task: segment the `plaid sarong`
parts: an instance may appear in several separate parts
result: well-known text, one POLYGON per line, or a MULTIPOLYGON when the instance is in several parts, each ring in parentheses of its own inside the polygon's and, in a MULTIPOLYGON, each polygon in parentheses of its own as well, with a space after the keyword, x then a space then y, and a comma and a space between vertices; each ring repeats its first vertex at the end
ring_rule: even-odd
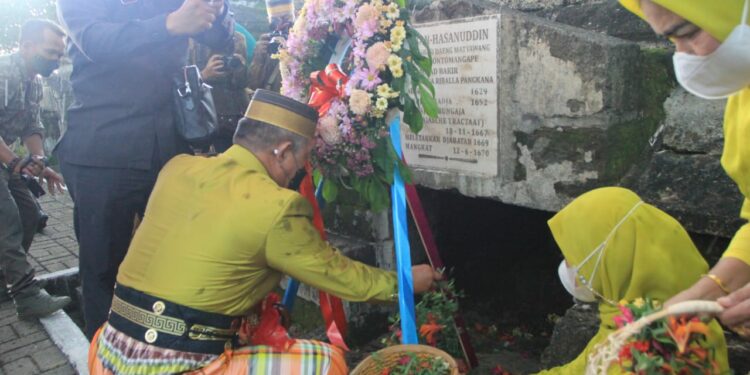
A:
POLYGON ((348 370, 341 350, 323 342, 308 340, 297 340, 288 350, 277 350, 267 346, 251 346, 227 351, 220 356, 182 352, 153 346, 130 337, 105 324, 92 341, 89 353, 89 369, 91 375, 145 375, 186 373, 196 375, 314 375, 346 375, 348 370))

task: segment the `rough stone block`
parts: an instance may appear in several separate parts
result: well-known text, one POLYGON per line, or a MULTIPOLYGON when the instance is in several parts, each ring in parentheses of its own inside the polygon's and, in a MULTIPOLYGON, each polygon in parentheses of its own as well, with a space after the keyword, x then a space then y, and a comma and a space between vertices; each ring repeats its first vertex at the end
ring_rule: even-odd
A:
POLYGON ((459 173, 422 169, 415 170, 416 181, 423 186, 439 189, 457 189, 464 195, 494 198, 506 203, 544 210, 556 210, 582 192, 597 186, 618 183, 642 152, 654 130, 635 121, 642 107, 639 73, 643 57, 637 44, 556 23, 526 14, 510 11, 501 11, 498 38, 498 172, 497 177, 484 177, 459 173))
POLYGON ((678 86, 664 104, 666 118, 664 126, 662 147, 684 154, 701 154, 720 155, 723 148, 723 117, 726 100, 705 100, 697 97, 678 86))
POLYGON ((735 184, 724 172, 716 155, 683 155, 667 150, 655 154, 646 167, 641 177, 633 188, 644 200, 653 204, 675 216, 682 225, 694 232, 732 237, 742 223, 739 217, 739 212, 743 199, 735 184))

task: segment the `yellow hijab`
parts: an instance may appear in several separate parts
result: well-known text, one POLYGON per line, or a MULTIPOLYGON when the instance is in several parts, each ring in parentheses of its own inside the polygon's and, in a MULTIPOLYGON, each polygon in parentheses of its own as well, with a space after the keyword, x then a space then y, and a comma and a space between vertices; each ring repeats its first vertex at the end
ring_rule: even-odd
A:
MULTIPOLYGON (((635 193, 623 188, 610 187, 593 190, 579 197, 548 221, 551 231, 565 258, 570 265, 578 265, 610 235, 609 240, 605 244, 598 270, 591 281, 593 289, 606 298, 613 301, 632 300, 641 297, 664 301, 690 286, 708 270, 708 266, 684 229, 676 220, 656 207, 643 203, 624 218, 641 200, 635 193), (617 224, 622 222, 618 229, 610 234, 617 224)), ((546 371, 540 374, 583 374, 588 356, 596 344, 606 339, 615 329, 613 318, 620 314, 619 308, 601 302, 599 308, 601 324, 597 334, 578 357, 569 364, 546 371)), ((720 326, 715 321, 710 324, 712 331, 711 343, 716 348, 718 361, 723 371, 728 371, 726 343, 720 326)), ((579 271, 587 280, 594 270, 597 256, 593 256, 579 271)), ((616 370, 609 373, 621 373, 616 370)))
MULTIPOLYGON (((726 172, 735 182, 742 193, 745 197, 745 201, 741 211, 741 217, 750 220, 750 152, 747 141, 750 137, 750 87, 747 87, 729 98, 725 111, 724 120, 724 148, 721 163, 726 172)), ((745 0, 698 1, 694 0, 650 0, 700 27, 719 40, 724 41, 731 32, 741 21, 742 12, 745 0)), ((724 254, 724 257, 733 257, 741 260, 750 265, 750 225, 746 224, 738 231, 724 254)), ((640 17, 645 18, 640 5, 641 0, 619 0, 623 6, 640 17)))

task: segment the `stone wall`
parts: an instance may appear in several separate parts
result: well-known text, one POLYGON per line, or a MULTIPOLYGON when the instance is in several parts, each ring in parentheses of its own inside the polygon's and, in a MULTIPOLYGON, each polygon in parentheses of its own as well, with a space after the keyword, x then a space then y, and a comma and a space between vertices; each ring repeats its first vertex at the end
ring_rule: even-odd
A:
POLYGON ((721 127, 723 103, 703 100, 687 94, 677 86, 673 76, 669 46, 657 40, 647 24, 625 10, 616 1, 498 1, 472 0, 437 1, 426 4, 414 15, 418 23, 500 13, 498 109, 498 175, 494 179, 423 169, 416 172, 417 182, 433 189, 456 189, 464 195, 494 198, 506 203, 555 212, 583 192, 600 186, 619 185, 631 188, 653 203, 674 215, 691 231, 730 237, 741 222, 737 218, 742 196, 720 167, 719 161, 723 141, 721 127))

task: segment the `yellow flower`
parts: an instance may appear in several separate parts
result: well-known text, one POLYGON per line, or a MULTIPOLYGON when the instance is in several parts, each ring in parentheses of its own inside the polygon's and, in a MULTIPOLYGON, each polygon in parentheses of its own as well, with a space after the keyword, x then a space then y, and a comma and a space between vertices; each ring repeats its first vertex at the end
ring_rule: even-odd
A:
POLYGON ((375 104, 376 109, 383 111, 385 111, 388 107, 388 100, 385 98, 381 97, 376 100, 376 106, 375 104))
POLYGON ((394 43, 392 42, 390 47, 391 49, 391 51, 396 52, 400 51, 400 50, 402 46, 402 41, 398 41, 398 43, 394 43))
POLYGON ((377 93, 379 97, 386 98, 395 98, 399 96, 399 92, 392 90, 392 88, 387 84, 382 84, 377 87, 377 93))
POLYGON ((397 39, 398 41, 402 41, 404 40, 406 36, 406 32, 404 27, 402 26, 397 26, 392 29, 391 28, 390 38, 392 42, 396 43, 397 39))
POLYGON ((371 115, 376 118, 381 118, 384 116, 385 112, 384 110, 380 110, 376 108, 371 111, 371 115))
POLYGON ((398 56, 394 54, 392 54, 388 57, 387 62, 387 64, 392 71, 395 68, 401 68, 402 64, 402 59, 398 56))
POLYGON ((391 19, 393 19, 398 18, 400 14, 398 6, 396 3, 392 3, 387 7, 386 12, 386 16, 391 19))
POLYGON ((396 25, 399 26, 404 26, 404 21, 402 20, 398 20, 400 21, 396 21, 396 25))
POLYGON ((391 20, 385 19, 380 21, 380 26, 382 29, 386 29, 390 27, 391 26, 393 22, 391 20))
POLYGON ((391 71, 393 75, 395 78, 399 78, 403 76, 403 70, 400 66, 396 68, 391 68, 391 71))
POLYGON ((633 304, 638 308, 642 308, 645 304, 645 300, 644 299, 639 297, 639 298, 636 299, 633 304))

